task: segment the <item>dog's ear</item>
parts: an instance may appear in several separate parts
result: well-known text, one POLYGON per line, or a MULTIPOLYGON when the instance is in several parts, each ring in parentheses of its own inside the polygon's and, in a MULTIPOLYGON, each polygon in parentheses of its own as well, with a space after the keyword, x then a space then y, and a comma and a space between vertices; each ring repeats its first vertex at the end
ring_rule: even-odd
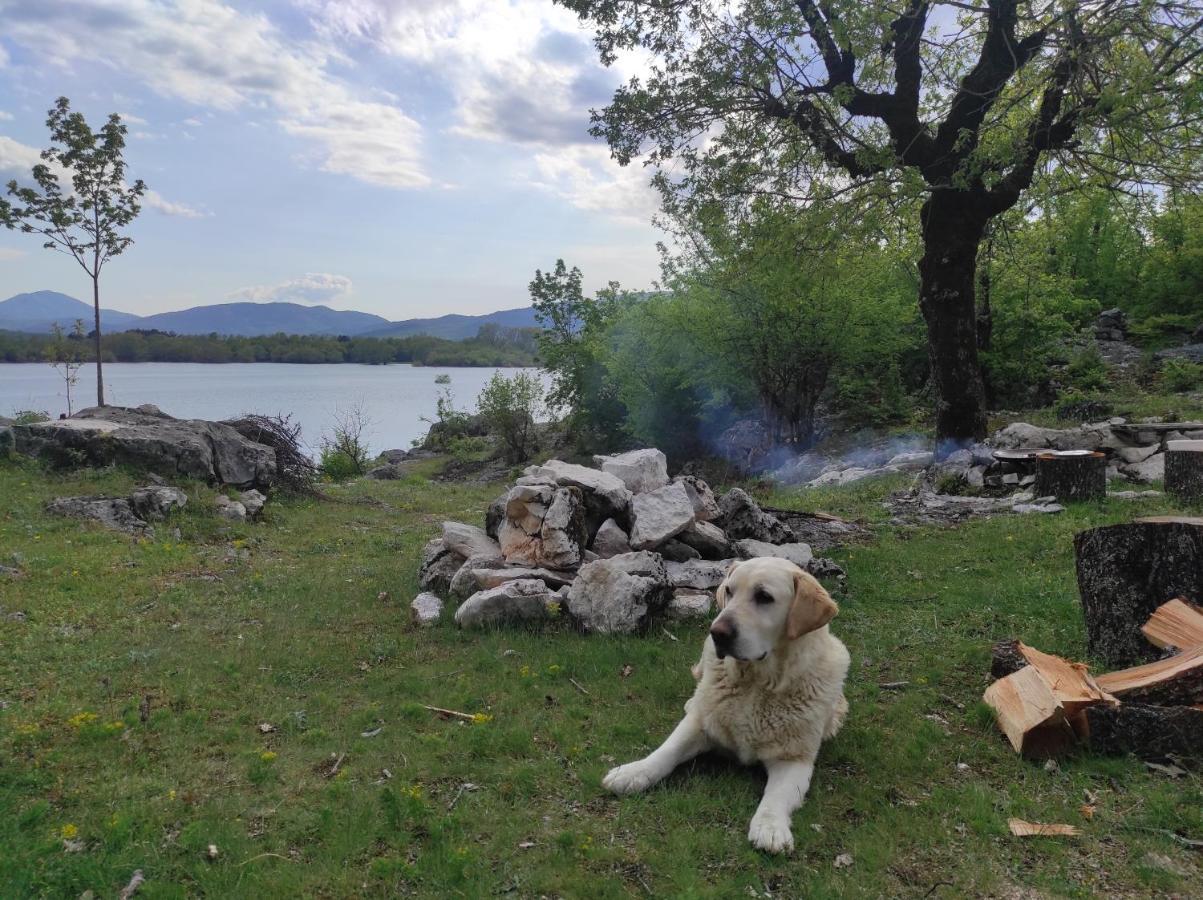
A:
POLYGON ((716 603, 717 607, 720 611, 724 609, 728 601, 729 597, 726 581, 739 565, 741 561, 736 560, 732 562, 728 568, 723 580, 718 587, 716 591, 716 603))
POLYGON ((806 573, 799 571, 794 576, 795 592, 787 618, 786 627, 787 637, 792 640, 827 625, 838 613, 838 606, 818 581, 806 573))

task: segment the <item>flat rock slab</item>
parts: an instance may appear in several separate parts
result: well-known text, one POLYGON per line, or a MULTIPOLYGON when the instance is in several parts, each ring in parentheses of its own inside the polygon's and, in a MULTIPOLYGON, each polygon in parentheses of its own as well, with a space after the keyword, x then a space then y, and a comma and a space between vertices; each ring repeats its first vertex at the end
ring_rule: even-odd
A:
POLYGON ((12 426, 15 451, 66 467, 122 465, 141 471, 172 477, 181 475, 215 484, 267 488, 276 480, 276 452, 270 447, 250 441, 233 428, 218 422, 176 419, 161 413, 117 407, 96 407, 82 410, 69 419, 12 426))
POLYGON ((477 556, 490 557, 501 557, 501 549, 497 541, 490 537, 483 528, 452 521, 443 521, 442 526, 443 543, 452 551, 466 558, 477 556))
POLYGON ((149 523, 137 516, 128 500, 123 498, 93 497, 70 497, 53 499, 46 507, 48 512, 61 516, 88 519, 99 523, 108 528, 130 534, 140 535, 149 533, 152 529, 149 523))
POLYGON ((461 628, 532 624, 544 622, 550 615, 548 604, 559 599, 557 595, 552 594, 543 582, 534 580, 514 580, 491 589, 476 592, 456 610, 455 621, 461 628))
POLYGON ((666 456, 656 448, 635 450, 610 456, 595 456, 594 461, 602 471, 613 475, 621 480, 629 491, 635 494, 657 490, 669 482, 666 456))
POLYGON ((689 588, 678 588, 674 590, 673 595, 666 609, 667 618, 683 621, 705 619, 709 618, 714 602, 714 596, 711 592, 689 588))
POLYGON ((598 500, 600 507, 609 510, 609 516, 624 518, 632 495, 621 479, 610 473, 553 459, 541 465, 528 467, 525 471, 527 479, 539 480, 561 486, 577 487, 598 500))
POLYGON ((735 542, 735 548, 740 557, 747 559, 767 557, 781 558, 793 563, 804 570, 810 565, 814 557, 811 547, 804 543, 796 543, 777 545, 751 539, 745 539, 735 542))
POLYGON ((664 568, 670 584, 675 588, 691 588, 701 590, 713 590, 721 584, 730 566, 739 560, 733 559, 715 561, 695 560, 682 563, 666 562, 664 568))

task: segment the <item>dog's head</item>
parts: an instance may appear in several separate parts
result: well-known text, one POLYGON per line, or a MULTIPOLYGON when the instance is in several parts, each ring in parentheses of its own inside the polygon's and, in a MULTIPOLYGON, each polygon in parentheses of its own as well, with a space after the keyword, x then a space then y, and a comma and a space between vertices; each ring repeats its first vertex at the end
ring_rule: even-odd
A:
POLYGON ((720 612, 712 624, 710 632, 719 659, 729 656, 739 660, 760 660, 784 643, 826 626, 838 612, 838 606, 816 579, 791 562, 777 558, 759 558, 732 564, 717 592, 717 601, 720 612))

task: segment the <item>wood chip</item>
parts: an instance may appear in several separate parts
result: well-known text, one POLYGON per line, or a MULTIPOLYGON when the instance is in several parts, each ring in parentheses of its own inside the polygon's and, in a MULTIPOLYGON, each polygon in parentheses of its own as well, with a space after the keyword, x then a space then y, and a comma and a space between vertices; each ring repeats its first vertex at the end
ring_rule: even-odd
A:
POLYGON ((1023 837, 1032 836, 1080 836, 1080 830, 1073 825, 1052 823, 1034 823, 1016 818, 1009 818, 1007 824, 1012 835, 1023 837))

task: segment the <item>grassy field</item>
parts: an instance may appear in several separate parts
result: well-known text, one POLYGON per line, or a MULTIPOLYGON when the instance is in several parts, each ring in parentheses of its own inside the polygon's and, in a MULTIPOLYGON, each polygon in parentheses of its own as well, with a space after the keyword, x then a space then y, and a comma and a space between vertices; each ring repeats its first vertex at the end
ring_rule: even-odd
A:
MULTIPOLYGON (((1203 839, 1203 790, 1197 773, 1174 781, 1132 760, 1076 757, 1050 770, 1015 758, 981 706, 991 640, 1016 635, 1047 651, 1082 656, 1083 634, 1072 574, 1071 534, 1084 527, 1168 508, 1162 503, 1085 505, 1058 516, 993 519, 950 531, 881 531, 877 541, 836 554, 850 574, 834 629, 853 651, 848 726, 822 753, 810 797, 793 822, 799 850, 777 859, 753 851, 744 838, 764 776, 721 760, 700 759, 645 796, 619 800, 599 791, 603 771, 649 751, 678 719, 704 632, 702 624, 626 638, 581 638, 560 622, 543 632, 460 633, 451 625, 418 632, 407 624, 420 548, 445 516, 478 522, 497 487, 437 484, 420 477, 332 489, 334 500, 272 502, 263 524, 231 526, 210 514, 213 492, 190 484, 190 506, 148 541, 46 516, 42 504, 56 495, 126 490, 134 483, 122 474, 49 476, 33 466, 0 463, 0 565, 19 565, 24 576, 0 581, 0 897, 114 897, 137 868, 146 876, 138 898, 348 896, 998 897, 1198 895, 1203 863, 1163 831, 1203 839), (1007 817, 1081 825, 1080 838, 1012 838, 1007 817), (475 723, 439 718, 425 704, 477 714, 475 723)), ((773 500, 879 519, 880 485, 816 494, 777 494, 773 500)))

